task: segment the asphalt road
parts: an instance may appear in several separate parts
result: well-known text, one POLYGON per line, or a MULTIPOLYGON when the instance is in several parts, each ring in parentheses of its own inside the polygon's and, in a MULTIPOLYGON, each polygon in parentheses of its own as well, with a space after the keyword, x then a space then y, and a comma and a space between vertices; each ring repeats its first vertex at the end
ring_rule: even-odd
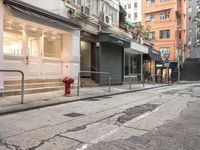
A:
POLYGON ((200 83, 191 84, 183 84, 132 93, 118 95, 110 97, 99 98, 76 102, 69 103, 50 107, 13 114, 2 116, 0 116, 0 150, 7 150, 11 149, 22 150, 28 149, 33 150, 104 150, 158 150, 200 150, 200 144, 200 83))

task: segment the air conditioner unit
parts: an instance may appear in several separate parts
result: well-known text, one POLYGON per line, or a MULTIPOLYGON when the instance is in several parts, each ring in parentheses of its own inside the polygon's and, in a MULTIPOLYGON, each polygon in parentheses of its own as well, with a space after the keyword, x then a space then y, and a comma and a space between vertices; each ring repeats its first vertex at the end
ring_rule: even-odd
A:
POLYGON ((103 22, 108 25, 111 26, 112 24, 111 16, 107 14, 103 14, 103 22))
POLYGON ((90 8, 86 6, 81 6, 81 13, 87 16, 90 16, 90 8))

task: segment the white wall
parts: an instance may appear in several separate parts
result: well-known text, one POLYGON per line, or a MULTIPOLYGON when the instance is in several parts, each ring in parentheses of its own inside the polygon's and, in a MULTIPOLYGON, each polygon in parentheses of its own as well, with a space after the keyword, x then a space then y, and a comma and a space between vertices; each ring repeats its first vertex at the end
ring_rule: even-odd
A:
POLYGON ((43 0, 20 0, 30 4, 43 9, 47 10, 52 12, 66 17, 67 14, 65 10, 66 9, 63 1, 61 0, 47 0, 49 1, 43 0))
MULTIPOLYGON (((3 69, 3 1, 1 0, 0 3, 0 69, 3 69)), ((3 75, 4 74, 0 73, 0 89, 4 88, 3 87, 3 75)))
POLYGON ((127 16, 127 21, 134 23, 137 22, 141 22, 142 17, 141 14, 141 0, 121 0, 122 7, 124 8, 124 5, 127 5, 127 9, 126 10, 127 14, 130 14, 131 14, 131 18, 128 18, 128 15, 127 16), (138 16, 136 20, 134 18, 134 13, 137 12, 138 14, 138 16), (137 6, 138 5, 136 10, 135 11, 134 4, 136 2, 137 2, 137 6), (128 4, 131 3, 131 9, 128 9, 128 4))
POLYGON ((76 80, 74 81, 77 82, 78 74, 78 73, 80 70, 80 31, 76 30, 75 30, 71 33, 65 34, 63 37, 63 75, 64 77, 66 76, 71 77, 76 80))

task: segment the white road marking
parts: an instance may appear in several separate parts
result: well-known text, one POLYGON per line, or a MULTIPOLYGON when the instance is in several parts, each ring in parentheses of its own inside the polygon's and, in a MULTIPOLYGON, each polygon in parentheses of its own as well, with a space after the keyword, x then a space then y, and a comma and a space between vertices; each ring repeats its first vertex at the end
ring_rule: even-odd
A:
MULTIPOLYGON (((120 129, 120 127, 115 129, 114 129, 107 133, 103 135, 98 138, 93 140, 90 142, 89 143, 91 144, 84 144, 81 148, 75 149, 78 150, 84 150, 88 148, 89 146, 97 143, 104 140, 105 138, 111 135, 116 132, 120 129)), ((154 112, 158 111, 159 110, 157 107, 156 109, 150 112, 144 113, 144 114, 137 117, 132 120, 139 120, 148 116, 154 112)))

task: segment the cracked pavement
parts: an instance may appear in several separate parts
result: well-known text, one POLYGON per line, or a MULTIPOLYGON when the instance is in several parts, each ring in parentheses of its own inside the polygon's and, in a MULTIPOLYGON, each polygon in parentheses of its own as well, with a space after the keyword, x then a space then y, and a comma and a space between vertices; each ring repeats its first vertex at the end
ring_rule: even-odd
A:
POLYGON ((199 127, 200 123, 200 110, 198 109, 200 106, 200 83, 195 83, 191 84, 181 84, 144 91, 117 95, 107 98, 99 98, 91 100, 75 102, 23 112, 8 115, 0 116, 0 150, 58 150, 62 149, 65 150, 131 150, 137 149, 152 150, 170 150, 179 149, 183 150, 194 149, 200 149, 200 131, 199 127))

